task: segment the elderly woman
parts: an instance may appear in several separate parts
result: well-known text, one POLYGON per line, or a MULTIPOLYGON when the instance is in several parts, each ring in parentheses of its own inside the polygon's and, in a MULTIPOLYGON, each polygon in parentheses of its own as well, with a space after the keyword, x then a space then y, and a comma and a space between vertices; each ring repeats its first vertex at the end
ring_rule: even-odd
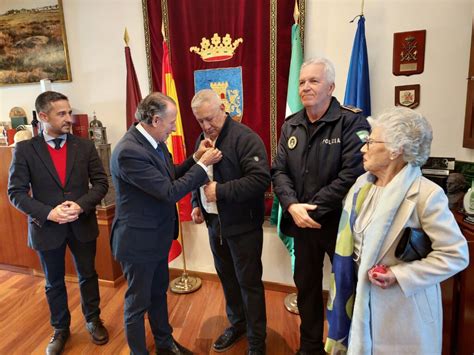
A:
POLYGON ((410 109, 398 107, 385 112, 372 122, 372 133, 362 148, 364 169, 368 172, 358 178, 346 197, 340 223, 335 255, 333 263, 333 278, 328 308, 329 334, 326 343, 326 350, 333 353, 368 354, 440 354, 442 341, 442 306, 440 283, 468 266, 468 246, 448 206, 448 200, 441 188, 421 175, 420 167, 428 159, 432 137, 432 129, 426 119, 420 114, 410 109), (422 229, 430 239, 432 250, 426 257, 408 262, 401 261, 394 255, 400 240, 407 228, 422 229))

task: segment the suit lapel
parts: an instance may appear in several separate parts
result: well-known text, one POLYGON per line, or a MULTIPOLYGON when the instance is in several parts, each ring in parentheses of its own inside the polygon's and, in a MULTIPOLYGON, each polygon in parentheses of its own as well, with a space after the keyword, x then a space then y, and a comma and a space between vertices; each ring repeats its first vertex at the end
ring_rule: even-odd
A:
POLYGON ((165 161, 157 155, 160 154, 153 147, 148 140, 144 137, 142 133, 139 132, 135 126, 132 126, 129 131, 141 145, 145 147, 155 158, 156 156, 156 161, 158 161, 158 164, 164 166, 166 171, 171 178, 172 176, 170 167, 169 160, 170 155, 165 144, 159 144, 162 149, 165 157, 165 161))
POLYGON ((65 185, 63 186, 67 186, 69 179, 71 176, 78 150, 78 142, 74 136, 68 133, 66 142, 67 144, 67 149, 66 168, 66 172, 65 185))
POLYGON ((383 258, 393 245, 402 231, 406 226, 408 221, 412 214, 414 209, 415 209, 419 191, 420 186, 421 178, 418 178, 412 185, 408 191, 406 196, 399 208, 389 231, 381 248, 377 261, 378 262, 383 258))
POLYGON ((44 137, 41 135, 32 140, 32 144, 34 149, 38 155, 38 156, 45 166, 54 180, 61 188, 63 187, 59 179, 59 177, 47 147, 47 143, 45 142, 44 137))

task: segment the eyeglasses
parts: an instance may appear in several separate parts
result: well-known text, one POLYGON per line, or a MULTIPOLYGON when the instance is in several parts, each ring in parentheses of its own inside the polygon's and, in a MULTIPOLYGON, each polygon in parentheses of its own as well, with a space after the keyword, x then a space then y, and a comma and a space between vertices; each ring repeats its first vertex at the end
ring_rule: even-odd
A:
POLYGON ((376 143, 387 143, 389 142, 374 140, 368 137, 366 138, 365 138, 364 142, 367 147, 367 151, 368 150, 370 149, 370 145, 376 143))

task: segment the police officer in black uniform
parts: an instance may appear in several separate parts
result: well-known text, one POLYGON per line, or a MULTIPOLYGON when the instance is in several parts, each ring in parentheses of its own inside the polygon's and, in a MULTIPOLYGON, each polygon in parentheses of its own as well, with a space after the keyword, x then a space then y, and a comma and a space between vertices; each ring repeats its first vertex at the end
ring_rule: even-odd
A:
POLYGON ((335 86, 335 72, 332 63, 323 57, 306 61, 301 67, 299 85, 299 94, 304 108, 287 118, 282 128, 277 155, 272 166, 272 178, 274 190, 284 210, 280 227, 283 234, 294 237, 295 255, 294 280, 298 290, 297 302, 301 319, 300 334, 300 348, 296 354, 325 354, 322 340, 324 319, 324 307, 322 294, 323 263, 326 252, 331 260, 334 254, 338 223, 342 208, 342 200, 358 176, 364 173, 360 149, 371 128, 359 109, 341 106, 336 98, 332 96, 335 86))

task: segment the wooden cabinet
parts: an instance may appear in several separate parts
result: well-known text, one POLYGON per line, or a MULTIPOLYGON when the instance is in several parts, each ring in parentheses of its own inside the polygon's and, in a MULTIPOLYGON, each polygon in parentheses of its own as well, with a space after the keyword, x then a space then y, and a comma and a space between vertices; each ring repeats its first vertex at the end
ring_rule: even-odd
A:
POLYGON ((12 148, 2 146, 0 149, 0 226, 1 230, 0 235, 0 264, 5 264, 13 266, 24 266, 33 269, 41 270, 40 262, 35 251, 27 247, 27 220, 25 215, 17 210, 10 204, 7 194, 8 178, 9 168, 12 157, 12 148))
MULTIPOLYGON (((472 260, 468 267, 458 274, 442 283, 443 301, 443 354, 457 354, 461 355, 474 354, 474 268, 472 260)), ((474 226, 463 221, 464 216, 458 212, 454 212, 456 219, 468 243, 469 253, 471 260, 474 255, 474 226)))
MULTIPOLYGON (((36 252, 27 246, 27 217, 22 213, 15 209, 10 203, 7 196, 8 174, 13 151, 11 147, 0 147, 0 226, 1 230, 0 235, 0 267, 22 272, 31 272, 35 274, 42 274, 41 266, 36 252)), ((123 279, 120 265, 113 259, 109 243, 111 227, 114 216, 115 206, 109 206, 107 207, 98 207, 97 213, 99 228, 99 236, 97 240, 96 265, 96 269, 99 276, 100 285, 115 286, 123 279)), ((66 272, 67 276, 77 275, 76 273, 70 252, 67 249, 66 260, 66 272)), ((78 280, 75 276, 70 280, 78 280)))
POLYGON ((453 310, 455 312, 453 316, 454 324, 452 335, 454 342, 453 346, 454 354, 462 355, 467 354, 471 355, 474 354, 474 268, 473 264, 474 252, 474 225, 464 222, 464 216, 460 213, 455 213, 455 216, 462 231, 467 240, 469 251, 470 262, 467 268, 454 277, 454 289, 457 290, 456 304, 453 310))

